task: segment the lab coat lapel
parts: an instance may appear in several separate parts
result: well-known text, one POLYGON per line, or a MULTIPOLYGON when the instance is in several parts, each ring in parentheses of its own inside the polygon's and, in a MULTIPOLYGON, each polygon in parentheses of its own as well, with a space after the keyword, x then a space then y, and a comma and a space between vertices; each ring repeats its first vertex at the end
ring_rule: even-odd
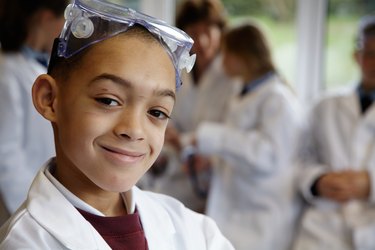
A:
POLYGON ((360 125, 362 130, 362 136, 361 140, 363 140, 362 144, 366 145, 365 151, 366 151, 362 161, 362 166, 364 166, 368 168, 373 168, 375 163, 375 153, 374 155, 375 149, 375 105, 370 105, 372 106, 368 109, 363 118, 360 125))
POLYGON ((348 117, 352 117, 356 120, 358 120, 360 117, 361 116, 360 111, 360 102, 359 104, 357 93, 351 89, 349 93, 345 94, 345 95, 341 100, 343 101, 339 104, 343 106, 343 111, 344 109, 348 116, 348 117))
MULTIPOLYGON (((360 104, 358 98, 357 92, 352 90, 350 95, 343 99, 342 105, 346 105, 345 106, 344 110, 350 113, 346 115, 351 118, 351 122, 355 123, 354 124, 353 136, 352 138, 353 140, 351 144, 352 148, 351 166, 349 167, 356 169, 361 169, 369 164, 369 161, 374 150, 374 145, 375 119, 375 110, 373 106, 362 116, 360 109, 360 104)), ((349 133, 352 131, 346 131, 349 133)))
POLYGON ((375 130, 375 103, 373 103, 368 109, 364 116, 364 119, 368 126, 373 130, 375 130))
POLYGON ((80 214, 74 207, 55 187, 47 178, 44 173, 45 167, 38 173, 30 189, 26 205, 27 209, 33 218, 62 244, 69 249, 85 250, 100 249, 111 249, 99 234, 80 214))
POLYGON ((170 216, 161 205, 152 200, 153 199, 143 194, 138 188, 135 187, 133 188, 136 205, 140 215, 141 221, 145 234, 148 244, 149 250, 157 249, 161 249, 165 250, 170 249, 176 249, 177 246, 175 241, 176 239, 175 235, 176 231, 170 216))

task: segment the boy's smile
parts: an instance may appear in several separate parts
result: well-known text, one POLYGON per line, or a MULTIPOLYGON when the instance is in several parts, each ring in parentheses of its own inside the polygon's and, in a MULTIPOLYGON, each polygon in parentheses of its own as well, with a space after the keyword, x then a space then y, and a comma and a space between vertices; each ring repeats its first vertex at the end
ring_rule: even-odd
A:
POLYGON ((72 71, 67 80, 56 84, 56 96, 53 103, 55 117, 50 120, 54 123, 56 141, 57 163, 56 178, 71 191, 84 200, 86 196, 97 196, 98 190, 102 192, 123 192, 129 190, 151 166, 160 152, 164 141, 164 133, 175 102, 175 71, 171 60, 163 47, 157 41, 134 36, 129 36, 125 33, 92 46, 88 52, 83 58, 77 69, 72 71))
POLYGON ((118 163, 127 164, 134 163, 142 159, 146 154, 146 153, 139 152, 133 151, 127 151, 127 150, 120 147, 115 147, 111 146, 101 145, 102 148, 105 152, 105 156, 109 158, 110 161, 115 160, 120 162, 118 163))

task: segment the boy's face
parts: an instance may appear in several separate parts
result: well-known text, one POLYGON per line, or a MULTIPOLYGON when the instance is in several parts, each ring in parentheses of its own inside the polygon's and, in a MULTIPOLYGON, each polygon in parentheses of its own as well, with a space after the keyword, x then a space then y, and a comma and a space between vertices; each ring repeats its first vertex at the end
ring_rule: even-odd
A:
POLYGON ((366 85, 365 87, 373 89, 375 88, 375 36, 371 36, 366 39, 365 40, 363 44, 363 48, 355 53, 355 57, 357 62, 360 67, 362 78, 362 82, 366 85))
POLYGON ((175 102, 175 71, 170 58, 163 47, 159 43, 134 36, 129 36, 125 34, 106 40, 95 45, 84 57, 78 69, 74 70, 67 81, 57 84, 58 88, 57 101, 55 105, 56 117, 54 123, 55 127, 57 151, 57 176, 65 176, 69 183, 79 182, 93 184, 103 190, 114 192, 123 192, 129 190, 151 166, 160 152, 164 141, 164 135, 168 120, 175 102))

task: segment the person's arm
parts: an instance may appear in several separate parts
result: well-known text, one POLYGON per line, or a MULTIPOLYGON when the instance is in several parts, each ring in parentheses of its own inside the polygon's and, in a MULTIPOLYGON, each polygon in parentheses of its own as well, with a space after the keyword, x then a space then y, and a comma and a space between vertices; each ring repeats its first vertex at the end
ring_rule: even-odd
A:
POLYGON ((307 117, 306 126, 303 131, 302 136, 297 162, 298 167, 296 180, 298 188, 305 200, 310 203, 314 203, 320 196, 318 189, 318 183, 321 177, 323 177, 328 171, 329 167, 322 163, 322 157, 319 150, 320 146, 317 144, 321 143, 320 135, 317 130, 321 129, 319 125, 315 122, 320 121, 318 115, 317 106, 310 113, 308 119, 307 117))
POLYGON ((253 166, 253 171, 259 172, 265 174, 272 174, 278 166, 282 166, 295 150, 300 128, 299 115, 285 97, 274 94, 267 97, 268 98, 260 108, 259 119, 255 128, 250 128, 247 132, 236 127, 230 127, 224 124, 212 123, 205 122, 198 128, 197 137, 197 144, 200 152, 207 154, 215 154, 221 157, 238 162, 244 162, 241 165, 253 166))
POLYGON ((356 171, 352 170, 344 170, 346 171, 333 172, 329 172, 324 174, 317 178, 312 187, 312 191, 313 195, 335 201, 341 203, 343 203, 353 199, 360 200, 368 200, 370 197, 370 189, 371 189, 369 173, 365 170, 356 171))
POLYGON ((24 123, 24 111, 22 108, 22 102, 21 91, 19 88, 16 77, 8 74, 2 74, 0 81, 0 167, 0 192, 6 207, 11 213, 15 211, 25 198, 29 187, 34 176, 28 168, 26 157, 22 146, 24 142, 23 127, 28 125, 24 123))
MULTIPOLYGON (((326 148, 326 136, 323 123, 324 119, 320 115, 325 113, 326 105, 321 104, 314 108, 311 114, 309 122, 309 126, 305 133, 304 142, 301 152, 299 175, 296 179, 301 192, 305 199, 310 203, 314 203, 317 199, 322 198, 341 203, 354 199, 367 199, 370 188, 370 180, 368 172, 366 171, 343 170, 337 171, 332 170, 331 167, 325 164, 324 156, 326 148)), ((342 166, 348 169, 350 169, 350 166, 342 166)))

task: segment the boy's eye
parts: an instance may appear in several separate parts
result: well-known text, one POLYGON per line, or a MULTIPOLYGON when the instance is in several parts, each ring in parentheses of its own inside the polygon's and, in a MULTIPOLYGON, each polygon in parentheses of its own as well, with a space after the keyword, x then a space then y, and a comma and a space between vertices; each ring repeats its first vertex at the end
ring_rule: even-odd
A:
POLYGON ((149 114, 156 118, 163 120, 171 118, 168 115, 162 111, 158 110, 154 109, 156 110, 151 110, 150 109, 149 114))
POLYGON ((119 102, 111 98, 104 97, 102 98, 95 98, 96 101, 102 104, 109 106, 118 106, 120 105, 119 102))

